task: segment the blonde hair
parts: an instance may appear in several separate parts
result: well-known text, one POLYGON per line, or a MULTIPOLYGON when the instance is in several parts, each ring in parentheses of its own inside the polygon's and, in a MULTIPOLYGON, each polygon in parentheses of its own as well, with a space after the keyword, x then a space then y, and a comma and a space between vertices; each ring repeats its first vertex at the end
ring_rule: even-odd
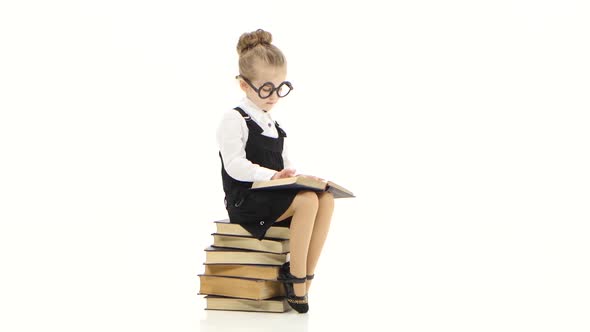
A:
POLYGON ((257 77, 255 66, 258 62, 279 67, 286 65, 286 59, 282 52, 275 46, 271 44, 272 40, 272 36, 270 32, 259 29, 255 31, 244 33, 240 36, 237 46, 237 51, 239 55, 239 74, 251 80, 255 80, 257 77))

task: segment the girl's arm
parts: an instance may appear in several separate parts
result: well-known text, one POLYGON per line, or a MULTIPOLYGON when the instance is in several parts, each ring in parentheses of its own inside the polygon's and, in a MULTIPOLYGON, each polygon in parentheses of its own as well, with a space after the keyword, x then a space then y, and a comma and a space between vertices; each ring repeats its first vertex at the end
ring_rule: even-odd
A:
POLYGON ((239 113, 232 109, 225 113, 217 130, 217 142, 223 161, 224 168, 229 175, 236 180, 249 182, 270 180, 276 171, 253 163, 246 159, 245 147, 248 136, 248 129, 245 121, 239 113))
POLYGON ((288 139, 286 138, 284 138, 283 145, 283 149, 282 156, 284 164, 284 168, 286 169, 288 168, 293 169, 295 168, 292 161, 289 157, 288 143, 287 145, 288 139))

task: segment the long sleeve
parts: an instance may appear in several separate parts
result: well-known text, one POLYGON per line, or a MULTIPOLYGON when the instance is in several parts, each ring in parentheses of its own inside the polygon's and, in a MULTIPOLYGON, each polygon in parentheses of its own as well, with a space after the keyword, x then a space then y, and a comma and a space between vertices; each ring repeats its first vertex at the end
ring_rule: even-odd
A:
POLYGON ((289 157, 288 145, 287 143, 288 139, 286 138, 285 137, 283 145, 283 149, 282 156, 284 164, 284 168, 295 168, 295 166, 292 161, 289 157))
POLYGON ((248 129, 244 120, 238 112, 231 110, 225 112, 217 131, 217 139, 219 150, 221 154, 226 172, 233 178, 237 180, 249 182, 269 180, 274 175, 276 171, 253 163, 246 158, 245 146, 248 138, 248 129))

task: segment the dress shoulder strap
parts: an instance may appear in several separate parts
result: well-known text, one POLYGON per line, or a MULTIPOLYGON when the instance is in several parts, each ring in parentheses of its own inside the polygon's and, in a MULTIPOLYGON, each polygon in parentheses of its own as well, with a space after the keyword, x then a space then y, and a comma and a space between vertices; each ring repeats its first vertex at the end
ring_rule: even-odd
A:
POLYGON ((238 111, 246 121, 251 121, 251 117, 242 109, 239 107, 235 107, 234 110, 238 111))
POLYGON ((275 126, 277 130, 280 137, 287 137, 287 136, 286 132, 282 129, 277 121, 275 121, 275 126))
POLYGON ((246 122, 248 129, 252 132, 258 133, 259 134, 263 132, 263 129, 254 121, 252 121, 252 119, 244 110, 239 107, 236 107, 233 109, 240 113, 246 122))

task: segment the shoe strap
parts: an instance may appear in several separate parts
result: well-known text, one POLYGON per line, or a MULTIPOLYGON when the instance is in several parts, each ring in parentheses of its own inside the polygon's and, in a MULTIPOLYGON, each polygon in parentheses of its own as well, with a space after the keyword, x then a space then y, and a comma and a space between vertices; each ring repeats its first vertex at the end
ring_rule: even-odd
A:
POLYGON ((304 283, 306 281, 306 277, 299 278, 295 277, 293 277, 290 281, 290 282, 295 283, 304 283))
POLYGON ((307 304, 308 302, 307 296, 294 296, 290 297, 286 297, 287 301, 291 303, 298 304, 307 304))
POLYGON ((290 273, 290 261, 284 263, 281 269, 282 270, 279 274, 277 280, 282 282, 285 283, 303 283, 307 280, 307 276, 306 276, 299 278, 290 273))
POLYGON ((281 273, 278 277, 277 280, 282 282, 285 283, 303 283, 306 281, 306 277, 305 276, 300 278, 296 277, 289 272, 287 272, 289 271, 281 273))
POLYGON ((303 283, 306 281, 306 277, 298 278, 290 274, 285 277, 287 278, 280 278, 280 277, 276 280, 286 283, 303 283))

